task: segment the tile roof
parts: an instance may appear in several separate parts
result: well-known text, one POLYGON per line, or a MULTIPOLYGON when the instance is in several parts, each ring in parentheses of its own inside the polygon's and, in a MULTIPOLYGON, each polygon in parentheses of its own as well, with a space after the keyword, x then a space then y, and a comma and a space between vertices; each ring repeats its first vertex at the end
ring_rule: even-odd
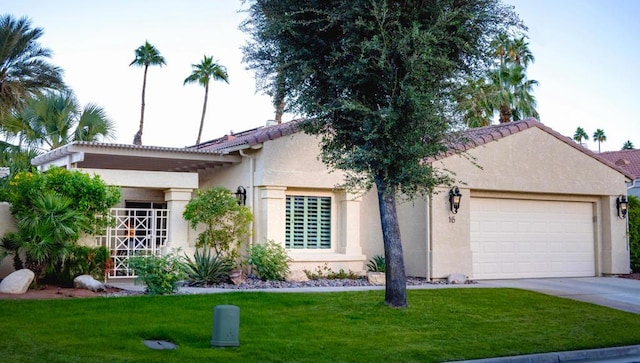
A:
POLYGON ((600 155, 604 158, 613 163, 634 176, 635 179, 640 179, 640 149, 635 149, 633 150, 627 150, 606 152, 602 152, 600 155))
MULTIPOLYGON (((529 118, 524 120, 465 130, 458 134, 455 142, 450 145, 450 151, 437 159, 443 158, 453 154, 466 151, 471 149, 525 130, 531 128, 538 128, 586 155, 620 172, 630 179, 634 179, 634 175, 630 170, 620 167, 608 159, 580 145, 570 138, 555 131, 533 118, 529 118)), ((301 119, 284 123, 261 127, 230 135, 229 135, 187 148, 205 151, 215 151, 223 153, 254 146, 270 140, 293 134, 300 131, 299 125, 305 120, 301 119)))

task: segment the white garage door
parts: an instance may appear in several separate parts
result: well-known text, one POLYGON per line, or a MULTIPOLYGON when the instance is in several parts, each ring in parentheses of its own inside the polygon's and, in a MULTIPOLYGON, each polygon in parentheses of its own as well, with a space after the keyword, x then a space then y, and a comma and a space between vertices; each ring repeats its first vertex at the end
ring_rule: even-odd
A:
POLYGON ((595 275, 594 233, 592 204, 587 202, 571 202, 505 199, 472 198, 470 203, 471 213, 471 246, 473 262, 473 279, 531 278, 536 277, 575 277, 595 275))

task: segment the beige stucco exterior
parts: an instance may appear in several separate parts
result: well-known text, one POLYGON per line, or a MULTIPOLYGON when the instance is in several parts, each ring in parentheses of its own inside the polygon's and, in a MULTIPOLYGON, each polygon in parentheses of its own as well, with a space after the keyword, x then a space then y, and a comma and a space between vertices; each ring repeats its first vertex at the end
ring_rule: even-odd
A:
MULTIPOLYGON (((453 272, 473 276, 473 254, 471 248, 471 223, 470 204, 479 198, 490 198, 518 200, 565 201, 587 202, 593 207, 594 250, 596 275, 628 273, 629 269, 629 255, 625 220, 618 218, 615 203, 617 195, 626 194, 625 175, 586 152, 580 150, 542 127, 531 127, 473 148, 462 154, 454 154, 433 162, 434 167, 451 171, 462 194, 462 204, 457 214, 451 213, 448 197, 449 187, 437 188, 430 197, 399 201, 397 206, 407 275, 443 279, 453 272)), ((122 208, 125 200, 166 202, 170 213, 168 249, 180 248, 188 254, 193 252, 198 231, 191 230, 182 216, 185 207, 196 191, 222 185, 234 192, 239 185, 247 190, 247 205, 254 214, 248 245, 272 240, 285 245, 286 196, 296 195, 331 197, 331 247, 327 249, 289 249, 292 270, 314 270, 327 264, 332 270, 363 271, 370 257, 384 253, 376 190, 353 194, 341 188, 342 172, 329 172, 319 158, 318 139, 299 132, 247 145, 235 146, 214 157, 216 163, 183 171, 156 171, 83 168, 87 173, 99 175, 106 183, 123 187, 122 208)), ((192 163, 199 165, 207 158, 198 154, 192 163)), ((0 204, 0 218, 6 213, 0 204)), ((84 146, 83 152, 90 152, 90 147, 84 146)))

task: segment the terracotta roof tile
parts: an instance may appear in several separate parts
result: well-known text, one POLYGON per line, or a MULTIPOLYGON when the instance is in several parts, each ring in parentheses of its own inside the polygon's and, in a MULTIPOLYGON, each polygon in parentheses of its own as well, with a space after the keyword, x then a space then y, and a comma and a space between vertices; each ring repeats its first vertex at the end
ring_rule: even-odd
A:
MULTIPOLYGON (((631 180, 640 176, 640 150, 635 150, 634 158, 629 165, 619 166, 615 164, 616 160, 604 156, 608 153, 597 154, 578 144, 571 139, 551 129, 533 118, 529 118, 524 120, 471 129, 460 132, 458 140, 452 143, 450 151, 442 155, 438 159, 483 145, 534 127, 546 132, 566 144, 622 173, 631 180)), ((188 149, 207 151, 227 152, 234 149, 254 146, 267 141, 272 140, 298 132, 303 119, 299 119, 285 123, 262 127, 226 136, 189 147, 188 149)))
POLYGON ((634 179, 640 179, 640 149, 635 149, 633 150, 627 150, 606 152, 602 152, 600 155, 604 158, 618 166, 634 176, 634 179))

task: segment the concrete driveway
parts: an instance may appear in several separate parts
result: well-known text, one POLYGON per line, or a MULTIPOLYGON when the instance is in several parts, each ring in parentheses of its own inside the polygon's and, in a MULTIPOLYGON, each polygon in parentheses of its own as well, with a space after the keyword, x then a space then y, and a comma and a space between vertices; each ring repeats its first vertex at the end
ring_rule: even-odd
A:
POLYGON ((478 285, 524 289, 560 297, 582 301, 605 306, 621 310, 640 314, 640 280, 636 280, 613 277, 586 277, 584 278, 559 278, 537 279, 497 280, 480 281, 478 285))

